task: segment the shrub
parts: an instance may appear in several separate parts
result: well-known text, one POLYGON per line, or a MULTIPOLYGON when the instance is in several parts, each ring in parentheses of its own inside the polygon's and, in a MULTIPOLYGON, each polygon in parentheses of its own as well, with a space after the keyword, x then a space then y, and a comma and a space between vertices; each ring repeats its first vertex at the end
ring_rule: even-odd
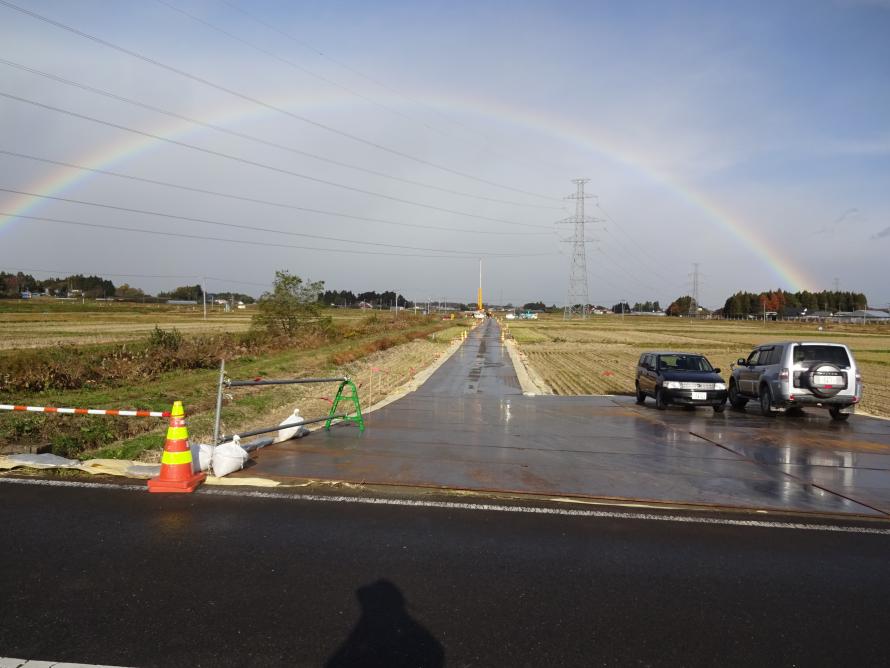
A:
POLYGON ((176 350, 182 345, 183 339, 182 335, 177 329, 165 330, 156 325, 154 329, 149 336, 149 345, 156 348, 161 348, 169 350, 176 350))

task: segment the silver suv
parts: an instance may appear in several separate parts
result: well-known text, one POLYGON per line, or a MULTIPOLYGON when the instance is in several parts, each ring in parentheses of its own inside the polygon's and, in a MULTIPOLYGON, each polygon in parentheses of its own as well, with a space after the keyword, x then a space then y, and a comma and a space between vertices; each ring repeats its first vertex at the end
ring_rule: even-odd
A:
POLYGON ((743 408, 749 400, 758 400, 764 416, 773 416, 777 411, 798 410, 807 405, 828 409, 833 420, 846 420, 853 412, 862 395, 861 377, 852 353, 846 345, 821 342, 780 342, 760 345, 745 359, 740 359, 733 366, 728 390, 730 404, 737 409, 743 408))

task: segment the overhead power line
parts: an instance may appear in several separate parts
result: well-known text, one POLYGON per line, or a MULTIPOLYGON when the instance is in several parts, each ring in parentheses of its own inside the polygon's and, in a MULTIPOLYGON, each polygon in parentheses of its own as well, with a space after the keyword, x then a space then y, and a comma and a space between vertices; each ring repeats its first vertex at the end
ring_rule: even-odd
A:
POLYGON ((492 181, 415 156, 305 117, 273 104, 165 63, 143 54, 116 44, 5 0, 0 0, 1 5, 45 23, 61 29, 154 66, 240 99, 345 138, 400 157, 449 173, 494 187, 551 201, 555 198, 492 181))
MULTIPOLYGON (((448 249, 424 247, 359 240, 348 238, 297 232, 257 226, 229 223, 203 218, 186 216, 162 212, 75 199, 36 193, 0 186, 0 191, 24 196, 124 212, 176 220, 244 230, 254 232, 261 232, 335 242, 408 250, 425 251, 464 255, 468 251, 448 249)), ((482 252, 489 257, 506 256, 511 254, 482 252)))
MULTIPOLYGON (((489 152, 514 160, 518 159, 539 169, 542 164, 548 164, 540 157, 531 158, 516 154, 511 154, 500 149, 483 133, 465 124, 425 102, 403 92, 342 62, 308 43, 295 37, 287 32, 239 6, 226 0, 219 1, 254 22, 284 37, 290 41, 310 51, 358 77, 367 81, 410 103, 422 108, 464 131, 482 140, 488 147, 489 152)), ((271 57, 288 63, 303 72, 363 99, 400 117, 419 124, 424 128, 445 137, 456 138, 456 134, 449 130, 444 130, 424 120, 417 119, 392 107, 343 85, 338 82, 317 73, 304 66, 292 62, 253 44, 214 25, 204 19, 191 15, 163 0, 157 0, 163 4, 214 30, 265 53, 271 57)), ((563 169, 548 163, 552 168, 558 170, 563 169)), ((474 149, 478 149, 478 139, 474 143, 474 149)))
POLYGON ((605 211, 598 200, 594 203, 608 221, 612 223, 615 228, 628 239, 634 248, 647 257, 646 264, 650 271, 665 281, 669 281, 673 280, 663 274, 658 272, 657 268, 663 260, 648 250, 645 244, 640 242, 632 235, 628 231, 625 226, 619 225, 609 213, 605 211))
POLYGON ((0 58, 0 64, 82 90, 112 99, 221 133, 340 167, 403 183, 444 193, 479 200, 511 205, 544 209, 560 208, 554 206, 525 203, 479 195, 393 175, 387 173, 337 160, 253 135, 237 131, 137 100, 116 94, 110 91, 79 82, 15 62, 0 58))
POLYGON ((663 296, 669 294, 665 286, 659 287, 649 284, 638 277, 640 272, 632 270, 622 263, 618 262, 613 254, 607 254, 601 248, 597 248, 596 252, 614 268, 625 275, 626 279, 640 288, 644 289, 652 295, 657 296, 663 296))
POLYGON ((215 150, 202 147, 108 121, 5 92, 0 91, 0 96, 51 111, 153 139, 206 154, 305 180, 408 205, 488 221, 533 228, 548 229, 547 226, 524 223, 474 214, 379 193, 308 175, 215 150))
MULTIPOLYGON (((280 27, 268 22, 238 5, 227 0, 219 0, 225 5, 233 9, 258 24, 284 37, 294 43, 313 52, 320 57, 329 61, 349 72, 412 103, 423 107, 447 121, 462 127, 462 124, 442 113, 437 109, 411 96, 404 93, 381 81, 362 72, 322 51, 310 44, 281 29, 280 27)), ((420 123, 425 127, 431 130, 447 136, 454 136, 441 130, 424 122, 420 123)))
MULTIPOLYGON (((363 250, 353 250, 341 248, 333 248, 302 246, 251 240, 233 239, 201 235, 196 235, 183 232, 167 232, 151 229, 124 227, 64 219, 36 216, 0 211, 0 216, 98 229, 144 234, 182 239, 189 239, 274 248, 281 248, 360 255, 364 256, 375 255, 401 257, 472 260, 477 261, 480 254, 476 253, 463 256, 457 255, 426 255, 410 253, 397 253, 363 250)), ((534 255, 515 254, 515 255, 486 256, 494 259, 528 257, 540 256, 542 254, 534 255)))
MULTIPOLYGON (((205 19, 195 15, 182 8, 164 0, 155 0, 160 4, 181 15, 207 28, 225 36, 271 58, 303 73, 387 111, 404 119, 414 122, 414 119, 407 115, 366 95, 280 55, 272 51, 247 40, 205 19)), ((430 126, 422 124, 428 129, 435 130, 430 126)), ((243 10, 235 8, 245 14, 243 10)))
POLYGON ((282 202, 238 195, 137 176, 109 170, 87 167, 83 165, 1 149, 0 154, 34 161, 137 182, 238 201, 321 215, 401 227, 484 235, 507 236, 549 236, 551 232, 530 232, 496 231, 414 223, 410 223, 311 208, 282 202))

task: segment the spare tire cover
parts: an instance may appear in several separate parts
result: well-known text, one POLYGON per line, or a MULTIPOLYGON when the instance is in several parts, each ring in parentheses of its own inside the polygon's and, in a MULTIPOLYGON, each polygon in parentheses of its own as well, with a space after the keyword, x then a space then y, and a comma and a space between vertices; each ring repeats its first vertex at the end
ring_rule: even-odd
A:
POLYGON ((822 362, 816 362, 805 374, 806 384, 813 394, 819 397, 828 398, 835 396, 842 390, 846 388, 846 380, 845 373, 834 364, 822 362))

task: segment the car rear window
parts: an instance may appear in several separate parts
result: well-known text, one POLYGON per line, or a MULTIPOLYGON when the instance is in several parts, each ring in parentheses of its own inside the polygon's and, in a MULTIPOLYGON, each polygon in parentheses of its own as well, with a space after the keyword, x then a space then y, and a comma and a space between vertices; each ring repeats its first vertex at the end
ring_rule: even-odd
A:
POLYGON ((801 363, 822 361, 845 367, 850 366, 849 358, 846 349, 840 346, 820 345, 799 345, 794 347, 794 364, 801 363))

